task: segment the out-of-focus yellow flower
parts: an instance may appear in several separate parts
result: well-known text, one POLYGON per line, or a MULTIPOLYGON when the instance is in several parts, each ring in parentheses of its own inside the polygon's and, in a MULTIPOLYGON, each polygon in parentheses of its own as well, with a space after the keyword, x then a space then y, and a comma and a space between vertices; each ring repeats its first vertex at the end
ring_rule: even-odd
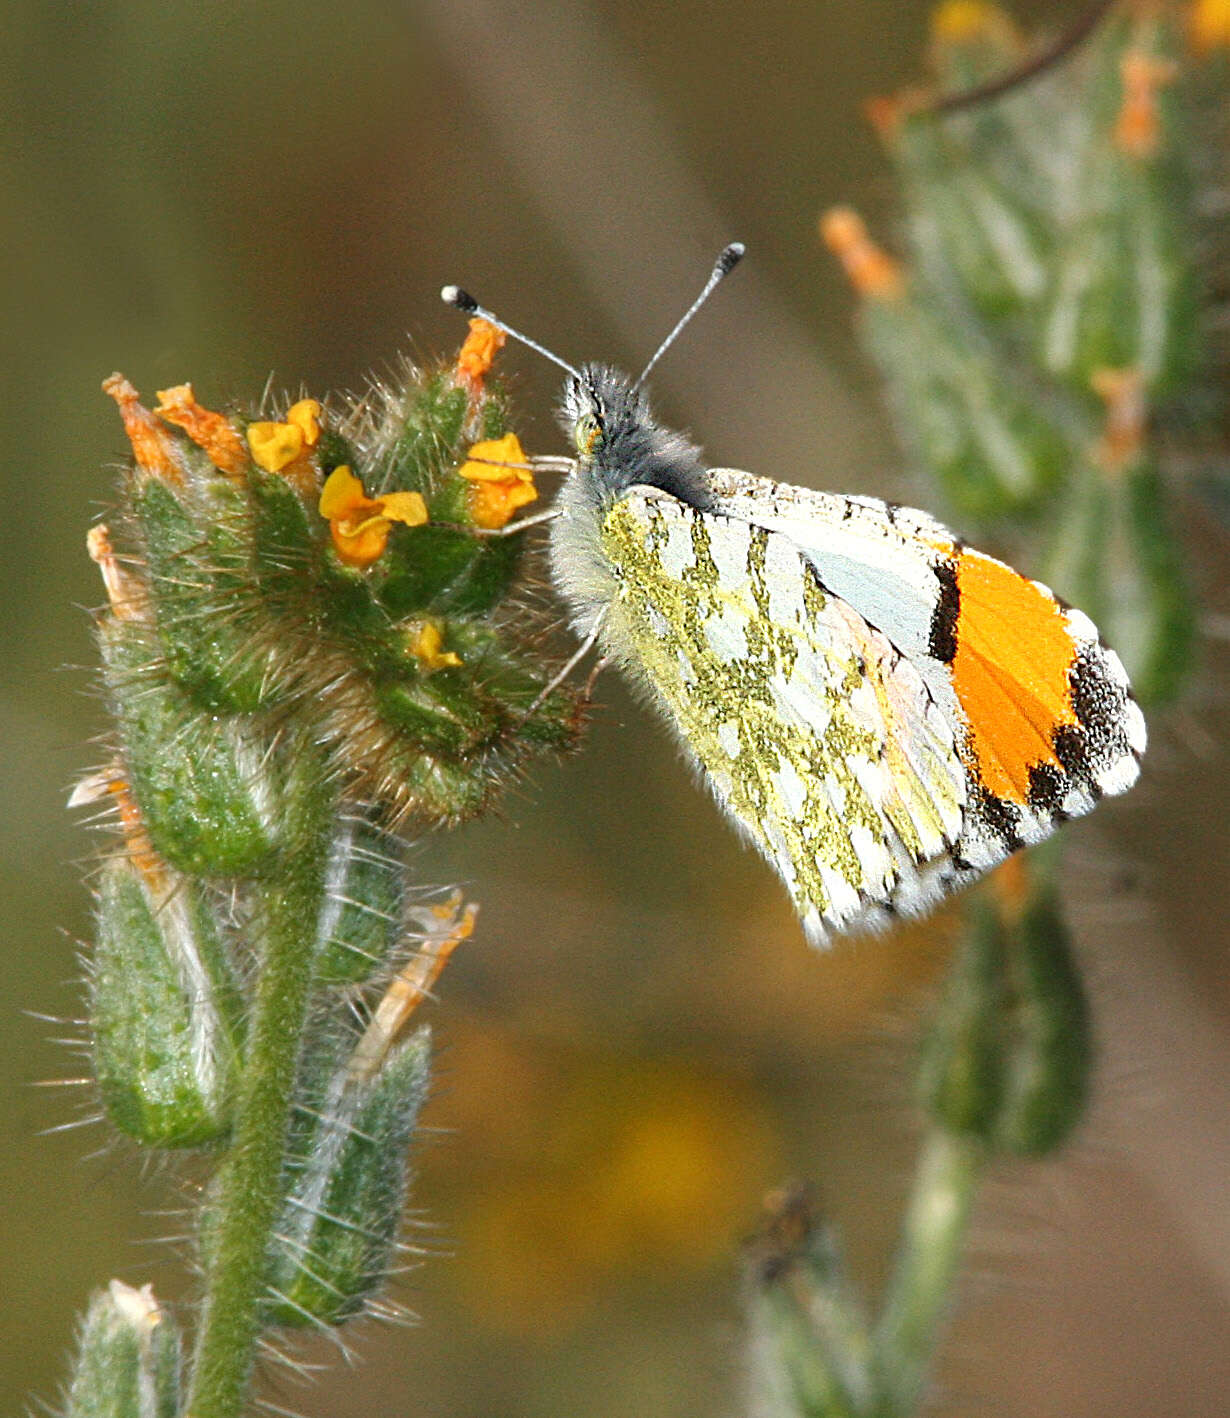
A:
POLYGON ((458 474, 471 482, 468 500, 469 517, 475 526, 486 529, 498 529, 506 525, 519 508, 536 500, 537 492, 528 460, 516 435, 509 433, 498 439, 480 441, 471 447, 458 474))
POLYGON ((931 14, 931 32, 936 39, 958 44, 1007 32, 1014 33, 1012 22, 1000 7, 985 0, 944 0, 931 14))
POLYGON ((372 564, 385 551, 392 522, 414 527, 427 523, 428 515, 423 497, 417 492, 396 492, 373 498, 366 496, 360 481, 346 464, 333 469, 323 488, 319 502, 319 513, 329 521, 333 544, 339 558, 347 565, 363 568, 372 564))
POLYGON ((1192 46, 1198 53, 1207 53, 1217 48, 1230 48, 1230 0, 1196 0, 1189 12, 1188 25, 1192 46))
POLYGON ((284 421, 256 421, 247 426, 247 439, 253 460, 264 470, 273 473, 280 473, 315 447, 320 437, 321 404, 315 399, 302 399, 288 410, 284 421))

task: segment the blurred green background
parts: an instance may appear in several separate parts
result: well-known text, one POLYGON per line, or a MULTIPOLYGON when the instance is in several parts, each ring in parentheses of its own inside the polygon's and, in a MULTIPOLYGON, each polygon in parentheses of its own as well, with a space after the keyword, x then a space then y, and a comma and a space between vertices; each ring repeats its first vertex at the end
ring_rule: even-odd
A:
MULTIPOLYGON (((814 235, 820 208, 851 199, 885 230, 893 209, 886 164, 858 106, 920 74, 928 8, 915 0, 756 5, 409 0, 409 4, 22 4, 11 7, 0 57, 6 296, 0 843, 8 942, 0 960, 0 1205, 3 1209, 0 1407, 55 1395, 74 1317, 91 1289, 114 1274, 175 1300, 186 1292, 179 1262, 148 1240, 180 1230, 175 1179, 141 1166, 98 1125, 42 1135, 90 1114, 86 1091, 30 1086, 84 1071, 52 1038, 81 1032, 31 1016, 78 1013, 75 953, 90 929, 80 867, 92 844, 62 807, 73 777, 94 764, 106 718, 91 691, 90 605, 102 598, 83 532, 108 499, 124 436, 98 381, 118 366, 146 393, 190 378, 205 404, 258 398, 264 386, 356 389, 400 352, 450 352, 464 328, 435 292, 454 279, 567 358, 643 362, 730 237, 746 240, 751 257, 656 376, 659 410, 700 437, 714 461, 789 480, 913 499, 852 336, 845 283, 814 235)), ((422 879, 463 882, 483 907, 479 931, 443 978, 435 1022, 445 1046, 416 1196, 428 1260, 398 1291, 423 1325, 365 1334, 361 1372, 332 1368, 310 1392, 278 1380, 269 1392, 284 1407, 328 1415, 693 1415, 738 1411, 737 1249, 769 1187, 791 1174, 812 1176, 868 1284, 882 1275, 910 1162, 910 1045, 953 931, 951 914, 880 941, 809 953, 776 882, 724 826, 656 726, 607 675, 586 751, 514 792, 502 817, 421 846, 422 879)), ((1095 1104, 1081 1139, 1056 1163, 1002 1169, 983 1198, 969 1275, 940 1374, 945 1413, 1224 1415, 1230 1395, 1230 981, 1226 963, 1226 539, 1195 497, 1178 506, 1211 635, 1194 696, 1153 731, 1143 786, 1070 832, 1069 897, 1104 1052, 1095 1104)), ((551 366, 508 350, 527 447, 557 452, 551 366)), ((1018 4, 1019 19, 1061 21, 1075 6, 1018 4)))

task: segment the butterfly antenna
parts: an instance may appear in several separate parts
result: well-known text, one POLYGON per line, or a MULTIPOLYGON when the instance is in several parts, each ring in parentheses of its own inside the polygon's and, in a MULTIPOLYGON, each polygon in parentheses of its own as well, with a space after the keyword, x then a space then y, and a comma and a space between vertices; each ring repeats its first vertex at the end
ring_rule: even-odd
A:
POLYGON ((491 312, 478 304, 470 294, 456 285, 445 285, 441 291, 441 297, 444 302, 470 315, 484 319, 517 341, 553 362, 575 378, 580 378, 579 371, 539 343, 522 334, 497 317, 491 312))
POLYGON ((667 351, 705 302, 716 287, 735 267, 745 254, 745 247, 743 243, 735 242, 726 246, 720 254, 702 291, 660 345, 644 369, 633 387, 639 389, 663 354, 667 351))

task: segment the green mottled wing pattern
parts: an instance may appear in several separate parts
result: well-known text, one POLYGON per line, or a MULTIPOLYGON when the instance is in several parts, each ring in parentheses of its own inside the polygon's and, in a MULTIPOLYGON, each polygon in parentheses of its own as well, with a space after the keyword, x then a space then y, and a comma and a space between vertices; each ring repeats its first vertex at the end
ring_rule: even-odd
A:
POLYGON ((843 600, 828 593, 790 538, 738 519, 703 513, 651 488, 637 487, 611 506, 601 526, 602 552, 617 585, 603 636, 607 648, 664 709, 722 805, 782 876, 810 938, 822 942, 833 930, 883 924, 894 912, 922 910, 948 885, 942 873, 962 822, 966 782, 950 729, 915 669, 843 600))

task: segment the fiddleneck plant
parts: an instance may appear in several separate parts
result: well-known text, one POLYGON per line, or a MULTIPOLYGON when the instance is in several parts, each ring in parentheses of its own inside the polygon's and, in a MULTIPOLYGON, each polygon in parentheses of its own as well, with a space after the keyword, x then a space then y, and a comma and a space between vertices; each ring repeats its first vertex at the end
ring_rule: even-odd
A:
POLYGON ((430 1034, 408 1022, 455 946, 472 932, 476 906, 411 885, 401 833, 456 825, 484 811, 527 757, 576 742, 582 703, 571 689, 556 686, 537 640, 542 628, 513 592, 524 538, 503 529, 536 495, 532 473, 489 371, 503 335, 477 320, 453 367, 404 373, 353 408, 302 399, 276 411, 217 413, 200 405, 189 384, 163 391, 152 413, 118 374, 103 385, 118 405, 133 453, 116 512, 88 535, 109 601, 97 619, 104 685, 117 727, 109 761, 78 788, 74 801, 110 804, 119 833, 98 874, 95 944, 89 960, 90 1047, 102 1105, 112 1124, 144 1149, 196 1151, 208 1170, 195 1225, 200 1300, 190 1344, 151 1292, 114 1283, 91 1301, 66 1402, 70 1418, 231 1418, 247 1409, 254 1359, 288 1329, 336 1328, 364 1313, 391 1312, 383 1284, 397 1261, 411 1142, 430 1076, 430 1034))

